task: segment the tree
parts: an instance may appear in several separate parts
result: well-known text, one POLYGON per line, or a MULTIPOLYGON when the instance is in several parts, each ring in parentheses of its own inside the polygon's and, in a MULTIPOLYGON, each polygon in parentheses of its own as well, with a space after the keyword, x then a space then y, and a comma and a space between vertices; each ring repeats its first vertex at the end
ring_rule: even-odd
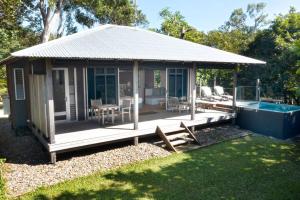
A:
POLYGON ((41 42, 45 42, 52 38, 55 38, 74 33, 78 31, 78 26, 82 26, 91 27, 98 23, 103 24, 109 23, 123 25, 146 25, 147 23, 146 16, 137 7, 128 0, 22 0, 21 8, 22 12, 22 24, 41 35, 41 42))
MULTIPOLYGON (((38 38, 33 32, 28 29, 22 27, 19 16, 21 15, 21 10, 19 9, 21 4, 21 0, 12 1, 8 0, 2 0, 0 10, 0 39, 1 37, 0 44, 0 60, 5 58, 13 51, 19 50, 20 48, 34 44, 37 42, 38 38)), ((0 65, 0 95, 6 93, 6 72, 4 67, 0 65)))
POLYGON ((85 8, 89 12, 94 16, 95 21, 101 24, 112 24, 132 26, 146 26, 148 23, 145 14, 143 14, 141 10, 138 9, 137 5, 128 0, 95 0, 89 2, 85 4, 85 8))
POLYGON ((254 41, 249 44, 249 48, 244 54, 254 57, 260 58, 267 61, 267 65, 259 70, 258 72, 250 68, 244 71, 244 76, 252 76, 258 73, 262 81, 264 92, 267 96, 276 97, 283 97, 286 103, 295 103, 300 104, 299 96, 297 96, 297 91, 299 80, 297 73, 298 68, 297 65, 297 60, 299 60, 299 54, 295 53, 296 45, 297 47, 297 42, 300 38, 300 13, 293 8, 291 8, 289 13, 285 15, 278 15, 275 20, 273 20, 269 28, 261 32, 255 37, 254 41))
POLYGON ((69 34, 77 32, 76 19, 81 20, 81 23, 85 25, 90 27, 93 23, 90 18, 87 18, 84 14, 84 12, 80 12, 80 10, 84 10, 82 5, 84 5, 85 0, 81 1, 82 0, 22 0, 22 2, 19 9, 22 11, 20 16, 20 20, 24 26, 39 34, 40 34, 41 42, 46 42, 52 37, 54 38, 59 37, 65 34, 69 34))
POLYGON ((296 66, 299 68, 297 68, 295 73, 296 81, 296 85, 294 91, 295 89, 295 97, 296 95, 299 99, 300 97, 300 39, 299 39, 295 41, 291 49, 293 53, 294 52, 295 53, 297 57, 297 61, 296 66))
POLYGON ((160 29, 156 30, 158 32, 171 36, 178 38, 187 40, 198 43, 202 43, 204 40, 205 35, 204 33, 199 31, 195 28, 188 24, 182 14, 178 11, 172 12, 169 8, 165 8, 161 10, 159 14, 163 21, 161 25, 160 29))
POLYGON ((231 14, 228 21, 226 21, 224 25, 220 27, 220 30, 222 30, 226 32, 229 32, 234 30, 238 30, 249 34, 257 32, 260 29, 265 27, 269 22, 267 19, 268 15, 264 13, 264 8, 265 10, 266 4, 264 3, 259 3, 255 4, 248 4, 246 12, 241 8, 235 9, 231 14))

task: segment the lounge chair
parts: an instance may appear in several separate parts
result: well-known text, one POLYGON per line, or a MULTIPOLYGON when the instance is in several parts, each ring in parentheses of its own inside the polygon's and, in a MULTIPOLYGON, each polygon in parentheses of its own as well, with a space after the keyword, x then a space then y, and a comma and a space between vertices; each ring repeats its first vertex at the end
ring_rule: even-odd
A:
POLYGON ((209 101, 222 101, 223 99, 223 97, 215 95, 213 95, 210 87, 206 86, 202 86, 201 89, 201 97, 202 95, 201 99, 209 101))
POLYGON ((229 93, 225 93, 224 90, 224 88, 220 86, 215 86, 214 89, 214 93, 218 96, 222 97, 227 100, 233 100, 233 96, 228 94, 229 93))

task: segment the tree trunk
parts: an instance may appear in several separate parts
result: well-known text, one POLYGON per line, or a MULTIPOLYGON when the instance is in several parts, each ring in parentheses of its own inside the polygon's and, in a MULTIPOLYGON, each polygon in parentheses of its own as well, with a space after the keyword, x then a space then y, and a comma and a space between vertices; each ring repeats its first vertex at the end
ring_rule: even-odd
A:
POLYGON ((50 34, 49 23, 47 23, 44 25, 44 29, 41 36, 41 42, 43 43, 48 42, 49 38, 50 38, 50 34))
POLYGON ((62 16, 63 8, 63 4, 64 0, 57 0, 56 3, 54 11, 51 16, 51 9, 50 7, 46 5, 45 0, 40 0, 39 5, 42 18, 44 27, 41 37, 41 42, 44 43, 48 41, 50 37, 52 29, 55 24, 56 20, 60 20, 58 24, 61 25, 62 16))

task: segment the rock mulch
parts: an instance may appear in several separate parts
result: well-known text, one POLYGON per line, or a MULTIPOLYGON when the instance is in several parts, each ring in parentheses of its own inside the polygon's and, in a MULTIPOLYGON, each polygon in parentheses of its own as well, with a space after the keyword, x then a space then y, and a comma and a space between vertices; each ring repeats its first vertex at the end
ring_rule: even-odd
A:
POLYGON ((29 135, 21 136, 17 136, 11 131, 7 121, 0 119, 0 155, 6 158, 6 173, 5 175, 7 186, 9 196, 15 197, 35 189, 36 187, 51 185, 63 181, 90 174, 97 171, 110 169, 131 163, 156 157, 163 157, 171 154, 169 152, 157 146, 146 143, 141 143, 137 146, 127 146, 99 152, 96 152, 77 155, 75 153, 67 159, 61 159, 54 165, 48 163, 48 157, 40 145, 33 136, 29 135))
POLYGON ((252 132, 244 130, 238 128, 238 127, 230 125, 221 125, 219 126, 209 127, 198 130, 195 131, 195 135, 200 143, 201 146, 207 146, 228 140, 237 138, 249 135, 252 132))
MULTIPOLYGON (((20 136, 11 131, 10 126, 7 119, 0 118, 0 157, 6 157, 6 172, 5 177, 9 196, 14 197, 18 196, 42 186, 52 185, 62 181, 71 179, 82 176, 88 175, 97 171, 110 169, 134 162, 145 160, 156 157, 163 157, 172 154, 164 149, 155 145, 147 143, 141 143, 137 146, 125 146, 123 145, 112 148, 109 146, 103 149, 96 149, 91 151, 85 150, 78 152, 71 152, 63 155, 64 159, 59 159, 55 165, 49 164, 48 155, 37 141, 31 134, 27 134, 20 136)), ((250 133, 229 125, 223 125, 210 128, 206 128, 196 131, 195 134, 202 146, 205 146, 226 140, 243 136, 250 133)))

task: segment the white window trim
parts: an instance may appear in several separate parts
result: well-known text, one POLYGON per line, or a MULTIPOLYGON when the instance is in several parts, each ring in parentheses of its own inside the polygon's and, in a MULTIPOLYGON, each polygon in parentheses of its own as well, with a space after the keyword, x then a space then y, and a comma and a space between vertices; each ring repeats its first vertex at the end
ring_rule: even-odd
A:
POLYGON ((14 82, 15 96, 15 100, 25 100, 26 98, 25 86, 24 77, 24 69, 22 68, 14 68, 14 82), (24 98, 17 98, 17 90, 16 85, 17 87, 16 82, 16 70, 21 70, 22 72, 22 79, 23 83, 22 84, 23 86, 24 98))

